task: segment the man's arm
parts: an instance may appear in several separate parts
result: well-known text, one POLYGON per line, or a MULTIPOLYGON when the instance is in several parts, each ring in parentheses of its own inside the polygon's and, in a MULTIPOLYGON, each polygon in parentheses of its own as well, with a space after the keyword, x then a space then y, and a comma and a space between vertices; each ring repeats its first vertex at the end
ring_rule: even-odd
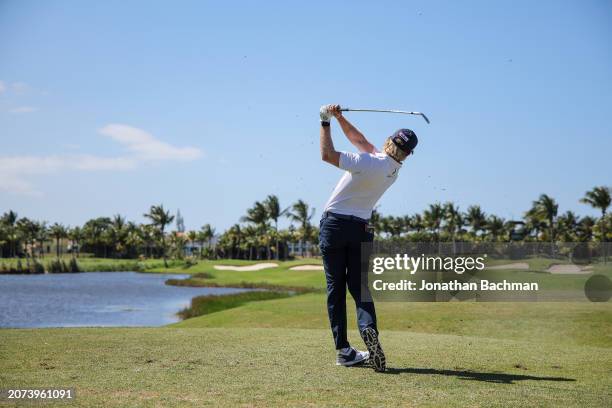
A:
POLYGON ((320 132, 320 143, 321 159, 339 168, 339 163, 340 153, 335 150, 331 136, 331 130, 328 121, 326 126, 322 121, 320 132))
POLYGON ((362 133, 345 118, 343 116, 339 105, 333 105, 330 112, 334 115, 341 127, 344 133, 348 139, 360 152, 369 153, 373 153, 377 152, 376 148, 368 141, 362 133))

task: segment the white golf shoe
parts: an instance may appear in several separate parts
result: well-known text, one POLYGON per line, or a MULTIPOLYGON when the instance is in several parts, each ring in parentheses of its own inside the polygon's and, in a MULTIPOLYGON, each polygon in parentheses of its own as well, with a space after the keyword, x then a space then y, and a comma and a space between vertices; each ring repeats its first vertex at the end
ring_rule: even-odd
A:
POLYGON ((357 350, 353 347, 351 347, 346 350, 339 350, 337 356, 336 365, 343 366, 350 366, 366 361, 369 357, 369 353, 366 351, 361 351, 357 350))

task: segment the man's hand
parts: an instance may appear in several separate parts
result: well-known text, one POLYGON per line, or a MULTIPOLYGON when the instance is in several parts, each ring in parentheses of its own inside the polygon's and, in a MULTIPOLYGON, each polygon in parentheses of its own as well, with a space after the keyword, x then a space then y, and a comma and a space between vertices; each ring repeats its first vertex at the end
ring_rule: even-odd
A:
POLYGON ((329 105, 325 105, 321 106, 320 111, 320 118, 322 122, 330 122, 331 118, 334 117, 337 119, 342 116, 342 112, 340 110, 340 105, 334 104, 327 104, 329 105))
POLYGON ((340 105, 336 104, 334 105, 327 105, 329 106, 329 110, 333 116, 337 119, 338 119, 343 116, 342 115, 341 109, 340 105))

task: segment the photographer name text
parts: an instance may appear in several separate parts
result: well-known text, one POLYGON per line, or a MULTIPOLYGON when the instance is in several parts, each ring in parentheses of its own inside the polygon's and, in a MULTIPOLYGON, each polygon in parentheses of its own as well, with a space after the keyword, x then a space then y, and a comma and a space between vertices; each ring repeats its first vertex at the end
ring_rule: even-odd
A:
POLYGON ((415 281, 403 279, 395 282, 386 282, 382 280, 374 280, 371 287, 376 291, 470 291, 538 291, 539 287, 538 283, 532 282, 510 282, 505 280, 498 282, 494 282, 486 280, 481 280, 478 282, 461 282, 456 280, 445 282, 430 282, 425 280, 415 281))

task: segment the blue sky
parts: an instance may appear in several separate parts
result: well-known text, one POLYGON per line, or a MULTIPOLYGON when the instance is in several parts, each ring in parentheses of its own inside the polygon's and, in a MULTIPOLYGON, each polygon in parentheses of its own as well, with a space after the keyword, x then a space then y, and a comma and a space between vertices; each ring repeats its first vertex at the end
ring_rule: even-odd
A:
MULTIPOLYGON (((249 205, 273 192, 286 206, 301 197, 320 211, 341 172, 318 159, 318 107, 327 102, 346 106, 419 110, 427 113, 433 123, 399 115, 356 113, 347 115, 377 146, 398 127, 411 127, 421 138, 416 154, 406 162, 398 181, 382 199, 379 209, 386 214, 408 214, 423 210, 429 202, 453 200, 463 209, 472 203, 507 218, 519 217, 542 192, 557 198, 561 211, 573 210, 583 215, 597 213, 577 201, 594 185, 610 185, 612 178, 612 7, 608 1, 469 2, 291 2, 0 1, 0 211, 13 209, 23 216, 75 225, 95 216, 121 214, 139 222, 150 205, 161 203, 174 211, 179 207, 190 230, 208 222, 222 230, 239 220, 249 205)), ((337 149, 352 150, 335 125, 332 130, 337 149)))

